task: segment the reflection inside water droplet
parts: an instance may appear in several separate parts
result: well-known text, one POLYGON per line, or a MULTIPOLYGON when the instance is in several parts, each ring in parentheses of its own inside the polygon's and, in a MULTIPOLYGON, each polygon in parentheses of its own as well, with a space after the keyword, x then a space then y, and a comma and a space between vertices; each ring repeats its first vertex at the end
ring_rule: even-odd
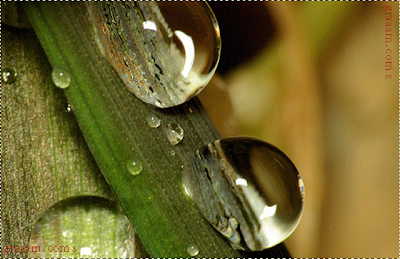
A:
POLYGON ((187 247, 187 251, 190 256, 195 256, 199 254, 199 250, 196 246, 192 245, 190 245, 187 247))
POLYGON ((160 21, 149 20, 145 21, 146 25, 144 28, 150 31, 150 37, 154 37, 154 31, 158 31, 169 45, 171 57, 175 60, 173 67, 166 64, 159 65, 162 70, 161 77, 165 75, 172 80, 176 87, 167 90, 174 101, 174 106, 184 102, 197 94, 207 85, 214 73, 219 60, 220 50, 220 41, 219 28, 215 17, 207 3, 197 2, 188 3, 183 1, 174 3, 164 2, 157 2, 158 7, 162 16, 159 16, 160 21))
POLYGON ((94 258, 111 258, 142 257, 147 255, 142 250, 135 250, 135 246, 139 243, 142 248, 140 241, 133 239, 132 228, 129 233, 125 231, 130 224, 126 216, 117 209, 117 204, 105 198, 90 196, 80 196, 66 199, 57 203, 48 210, 44 214, 35 225, 30 234, 29 245, 32 249, 28 252, 28 258, 48 258, 52 257, 75 258, 85 257, 94 258))
POLYGON ((51 74, 51 77, 54 84, 58 87, 62 89, 64 89, 68 87, 70 85, 71 81, 71 76, 69 72, 67 70, 59 68, 55 67, 57 68, 54 68, 51 74))
POLYGON ((300 220, 303 209, 304 186, 294 165, 284 153, 275 147, 258 139, 241 137, 218 140, 197 151, 195 163, 185 171, 184 184, 185 192, 193 199, 209 222, 230 241, 235 248, 256 251, 272 247, 283 241, 293 232, 300 220))
POLYGON ((169 141, 172 145, 176 145, 181 142, 184 136, 184 133, 182 128, 180 125, 173 123, 172 124, 168 124, 166 128, 165 129, 165 133, 169 141))
POLYGON ((16 69, 9 67, 6 68, 2 69, 1 74, 2 72, 2 80, 6 83, 14 83, 12 82, 16 81, 17 75, 16 69))
POLYGON ((154 2, 128 2, 123 5, 111 3, 91 5, 87 5, 91 17, 96 30, 96 39, 101 51, 117 72, 127 88, 143 101, 161 108, 165 108, 180 105, 199 93, 211 79, 216 69, 219 60, 221 43, 218 25, 214 14, 206 2, 177 2, 171 3, 162 1, 154 2))

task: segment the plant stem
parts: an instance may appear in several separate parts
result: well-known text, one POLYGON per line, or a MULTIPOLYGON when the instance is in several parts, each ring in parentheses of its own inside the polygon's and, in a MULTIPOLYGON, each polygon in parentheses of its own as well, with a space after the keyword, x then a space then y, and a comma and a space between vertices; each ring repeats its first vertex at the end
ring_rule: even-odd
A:
MULTIPOLYGON (((215 127, 196 98, 178 107, 167 109, 158 109, 139 100, 128 91, 116 73, 102 56, 94 41, 92 27, 87 19, 88 15, 84 4, 52 2, 54 3, 26 3, 25 9, 52 66, 71 72, 71 85, 64 90, 69 103, 92 153, 103 174, 135 228, 151 256, 156 257, 188 257, 187 247, 194 245, 200 250, 198 257, 242 257, 241 252, 232 248, 230 244, 204 219, 190 198, 185 194, 182 184, 182 170, 188 170, 196 150, 220 137, 215 127), (183 129, 184 138, 178 145, 172 145, 165 134, 168 125, 177 124, 183 129), (132 176, 126 167, 126 162, 134 160, 144 168, 138 175, 132 176), (155 115, 161 119, 161 126, 153 129, 146 124, 146 116, 155 115)), ((270 250, 270 256, 287 256, 284 247, 279 246, 270 250)))

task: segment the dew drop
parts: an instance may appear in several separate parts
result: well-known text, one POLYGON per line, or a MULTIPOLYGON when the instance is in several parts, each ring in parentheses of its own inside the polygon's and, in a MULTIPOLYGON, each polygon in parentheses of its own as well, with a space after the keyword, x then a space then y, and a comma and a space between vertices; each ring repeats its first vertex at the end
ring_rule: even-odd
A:
POLYGON ((214 14, 207 3, 200 1, 188 2, 184 1, 171 3, 166 1, 139 1, 134 3, 127 2, 123 5, 119 3, 111 3, 95 5, 87 5, 91 17, 96 30, 96 40, 102 53, 117 72, 128 89, 143 101, 161 108, 173 107, 182 104, 199 93, 211 79, 219 62, 221 43, 219 27, 214 14), (140 53, 136 50, 137 46, 144 50, 140 53))
POLYGON ((2 78, 5 83, 11 83, 15 82, 18 74, 17 73, 15 69, 10 67, 9 67, 2 69, 2 78))
POLYGON ((68 104, 65 110, 65 112, 70 113, 72 113, 72 106, 69 104, 68 104))
POLYGON ((165 132, 167 137, 169 141, 172 145, 176 145, 181 142, 184 136, 184 133, 182 127, 179 125, 174 123, 172 124, 167 124, 169 125, 165 128, 165 132))
POLYGON ((68 87, 70 85, 71 81, 71 76, 69 72, 64 69, 56 68, 54 68, 51 74, 51 77, 54 84, 58 87, 62 89, 64 89, 68 87))
POLYGON ((236 137, 218 140, 197 151, 195 162, 184 173, 184 190, 195 202, 206 218, 217 230, 227 238, 235 248, 253 251, 258 251, 266 249, 281 243, 294 231, 300 220, 304 205, 304 186, 296 168, 289 158, 277 148, 258 139, 245 137, 236 137))
POLYGON ((138 251, 135 246, 143 247, 141 243, 134 234, 126 233, 127 226, 130 226, 129 220, 118 208, 116 203, 104 198, 91 196, 78 196, 65 199, 57 203, 47 210, 34 226, 30 234, 29 245, 28 258, 117 258, 146 257, 146 253, 142 250, 138 251), (50 245, 53 248, 63 246, 63 250, 49 249, 50 245))
POLYGON ((158 128, 160 126, 161 122, 160 118, 154 114, 150 114, 146 117, 146 121, 149 127, 154 128, 158 128))
POLYGON ((126 167, 131 175, 137 175, 141 173, 143 169, 143 167, 140 162, 137 161, 133 159, 131 159, 126 162, 126 167))
POLYGON ((195 256, 199 254, 199 250, 196 246, 192 245, 190 245, 187 247, 187 251, 190 256, 195 256))

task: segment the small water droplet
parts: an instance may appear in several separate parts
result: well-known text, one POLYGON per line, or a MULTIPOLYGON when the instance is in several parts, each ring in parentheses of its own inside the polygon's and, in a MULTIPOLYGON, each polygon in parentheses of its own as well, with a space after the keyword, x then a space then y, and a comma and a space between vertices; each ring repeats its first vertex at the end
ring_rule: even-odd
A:
POLYGON ((72 112, 72 108, 70 104, 68 104, 65 110, 66 112, 71 113, 72 112))
POLYGON ((64 69, 62 69, 55 67, 57 68, 54 68, 51 74, 51 77, 54 84, 58 87, 62 89, 64 89, 66 88, 70 85, 71 81, 71 76, 69 72, 64 69))
POLYGON ((143 167, 141 163, 133 159, 131 159, 126 162, 126 166, 130 174, 135 175, 137 175, 141 173, 143 169, 143 167))
POLYGON ((15 69, 10 67, 8 67, 3 69, 2 70, 2 78, 5 83, 14 83, 12 82, 16 81, 17 75, 18 75, 15 69))
POLYGON ((90 15, 96 28, 96 40, 102 53, 114 68, 128 89, 143 101, 161 108, 165 108, 180 105, 198 94, 210 81, 216 69, 220 55, 221 42, 218 23, 211 9, 207 3, 193 1, 189 3, 185 1, 170 3, 166 1, 152 2, 139 2, 133 3, 127 2, 124 6, 117 4, 111 3, 88 6, 90 15), (142 46, 144 55, 134 50, 131 46, 142 46), (104 11, 108 12, 111 15, 104 15, 104 11), (148 61, 147 63, 139 62, 138 60, 148 61), (115 22, 122 26, 114 26, 115 22))
POLYGON ((190 256, 195 256, 199 254, 199 249, 194 245, 190 245, 187 247, 187 251, 190 256))
POLYGON ((289 158, 281 151, 270 144, 254 138, 238 137, 218 140, 195 152, 198 159, 188 169, 184 170, 184 180, 183 184, 185 192, 193 199, 209 222, 228 239, 235 248, 254 251, 264 250, 284 241, 294 230, 300 221, 304 205, 304 186, 296 168, 289 158))
POLYGON ((160 118, 154 114, 150 114, 146 117, 146 121, 149 127, 154 128, 158 128, 160 126, 161 122, 160 118))
POLYGON ((172 145, 176 145, 181 142, 184 136, 184 132, 181 126, 177 124, 173 123, 172 124, 168 124, 165 130, 166 135, 169 141, 172 145))

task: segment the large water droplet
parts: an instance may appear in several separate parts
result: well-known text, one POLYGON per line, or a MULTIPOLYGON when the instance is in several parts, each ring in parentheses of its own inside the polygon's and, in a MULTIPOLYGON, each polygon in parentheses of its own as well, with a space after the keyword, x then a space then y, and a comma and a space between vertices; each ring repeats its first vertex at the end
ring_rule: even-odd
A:
POLYGON ((180 143, 184 136, 184 132, 181 126, 177 124, 173 123, 172 124, 168 124, 168 125, 165 129, 165 133, 169 141, 172 145, 176 145, 179 143, 180 143))
POLYGON ((142 248, 143 246, 135 235, 131 226, 126 216, 117 208, 117 204, 104 198, 91 196, 80 196, 63 200, 57 203, 48 210, 44 214, 35 225, 30 234, 28 258, 48 258, 52 257, 63 258, 110 258, 145 257, 146 255, 142 248), (138 243, 140 250, 136 249, 138 243))
POLYGON ((5 83, 12 83, 16 80, 17 76, 17 73, 15 69, 10 67, 9 67, 2 69, 1 74, 2 72, 2 78, 5 83))
POLYGON ((160 118, 154 114, 152 113, 151 113, 147 115, 146 119, 146 123, 147 123, 149 127, 154 128, 158 128, 160 126, 161 122, 160 118))
POLYGON ((206 2, 190 2, 138 1, 137 2, 88 4, 88 9, 96 29, 97 41, 101 51, 117 72, 127 88, 143 101, 162 108, 175 106, 183 103, 199 93, 207 84, 215 72, 219 59, 221 46, 219 28, 215 17, 211 9, 206 2))
POLYGON ((141 173, 143 169, 143 168, 142 164, 138 161, 134 159, 130 159, 126 162, 126 166, 130 174, 135 175, 137 175, 141 173))
POLYGON ((194 245, 190 245, 187 247, 187 251, 190 256, 195 256, 199 254, 199 249, 194 245))
POLYGON ((185 192, 191 196, 209 222, 229 240, 235 248, 257 251, 272 247, 283 241, 294 231, 300 220, 303 210, 304 186, 296 168, 289 158, 277 148, 256 138, 237 137, 218 140, 197 151, 195 162, 185 171, 184 184, 185 192))
POLYGON ((71 76, 69 72, 64 69, 56 68, 54 68, 51 74, 52 81, 53 81, 56 86, 62 89, 64 89, 68 87, 70 85, 71 81, 71 76))

